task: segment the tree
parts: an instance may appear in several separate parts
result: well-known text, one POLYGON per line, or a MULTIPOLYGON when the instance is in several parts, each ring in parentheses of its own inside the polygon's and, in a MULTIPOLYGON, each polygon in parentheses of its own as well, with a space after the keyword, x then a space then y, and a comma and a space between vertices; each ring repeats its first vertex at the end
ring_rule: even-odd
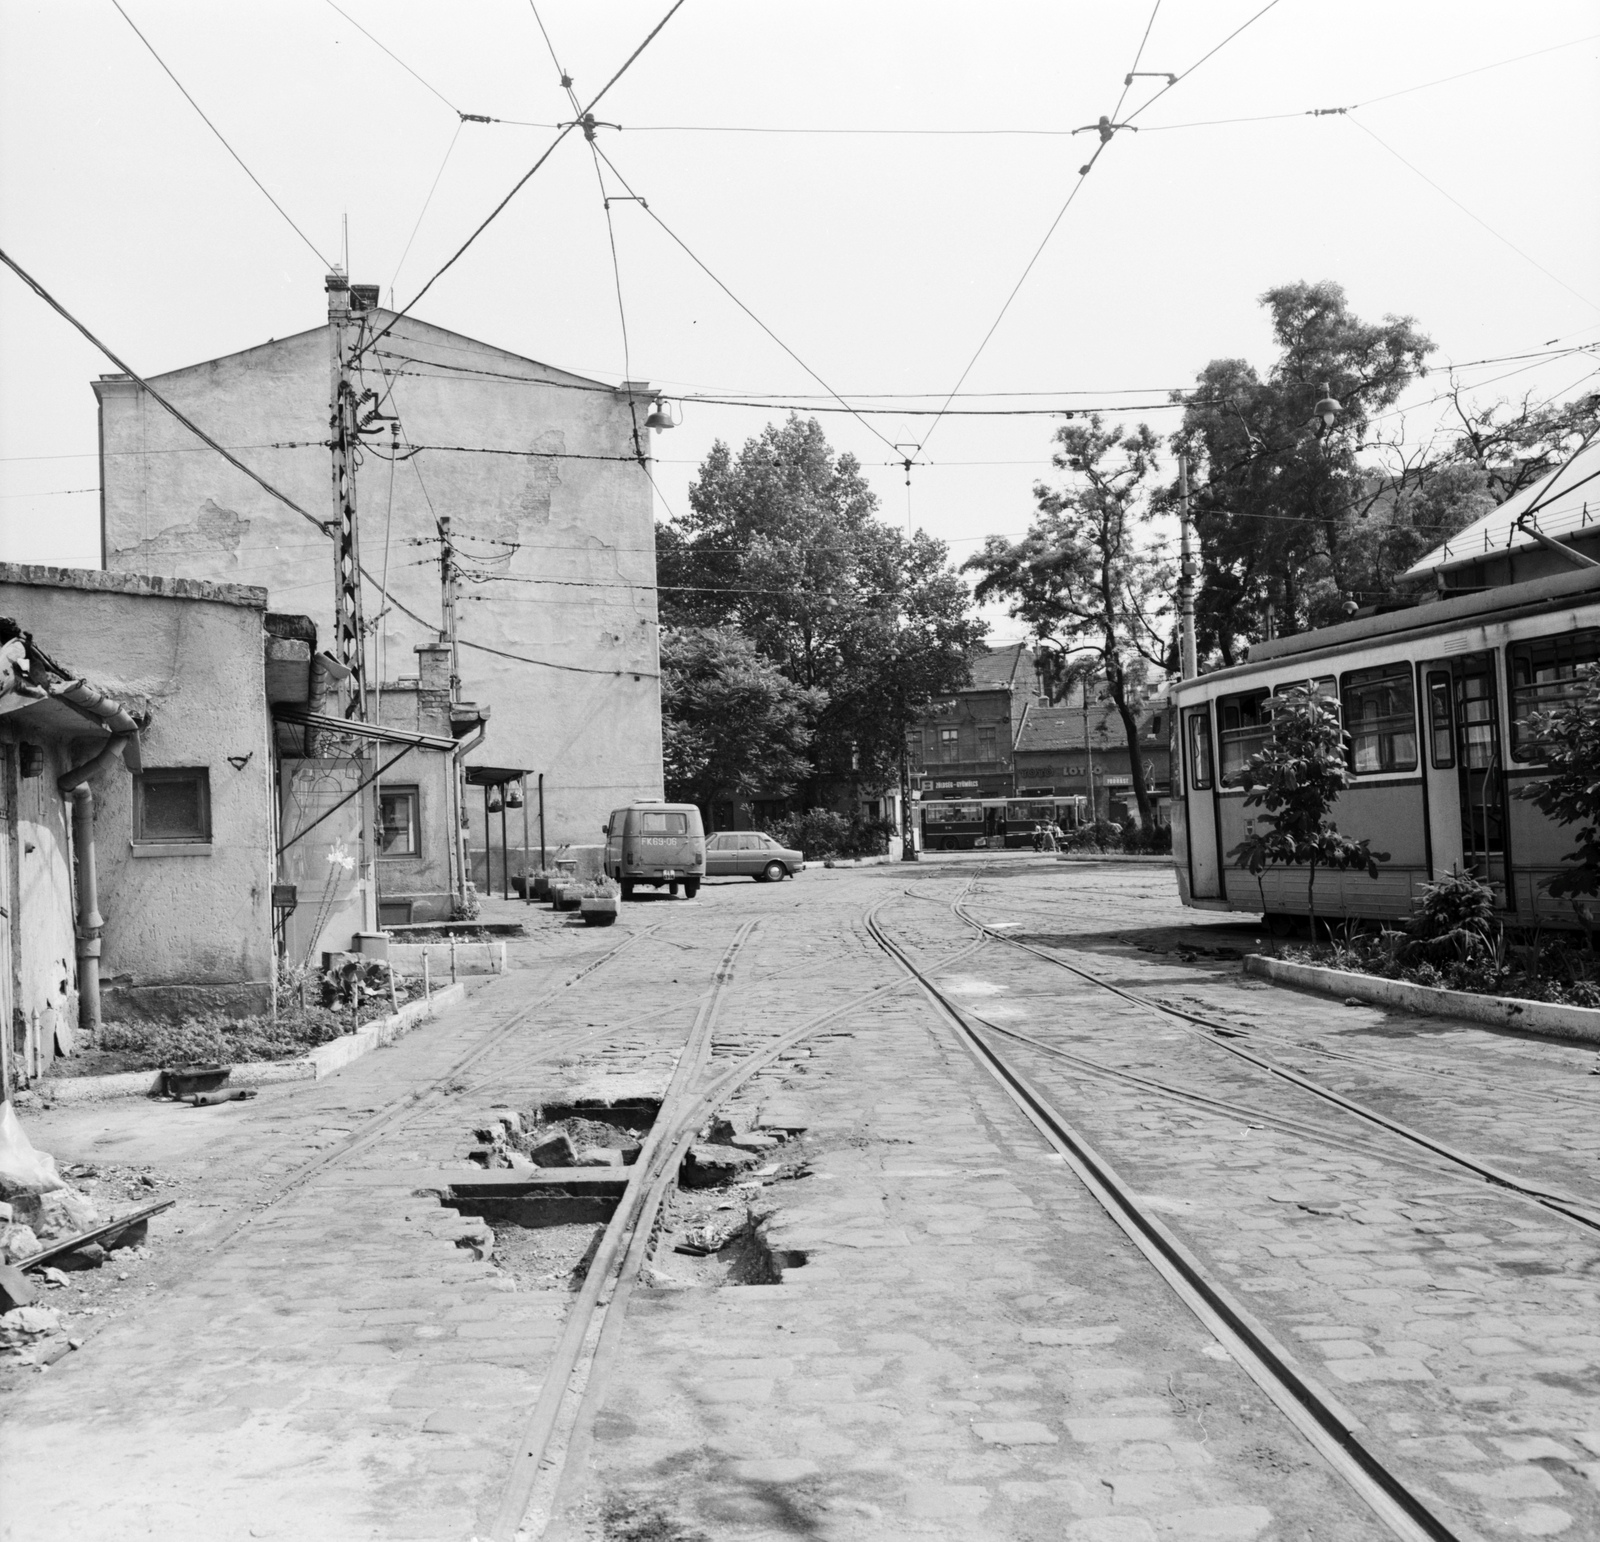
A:
POLYGON ((1201 371, 1172 448, 1189 454, 1194 488, 1194 519, 1203 554, 1196 626, 1203 651, 1214 652, 1225 666, 1238 661, 1241 643, 1266 635, 1270 626, 1283 635, 1339 619, 1354 589, 1369 580, 1352 549, 1352 525, 1369 502, 1375 476, 1361 461, 1376 414, 1391 406, 1420 370, 1433 345, 1407 316, 1367 324, 1350 312, 1341 285, 1326 281, 1282 286, 1263 295, 1279 355, 1264 379, 1243 359, 1215 359, 1201 371), (1341 406, 1333 428, 1324 430, 1312 411, 1326 386, 1341 406))
POLYGON ((1545 883, 1552 896, 1570 898, 1587 932, 1589 925, 1588 908, 1580 903, 1582 897, 1600 895, 1600 665, 1580 665, 1576 691, 1547 710, 1529 713, 1528 725, 1544 759, 1550 767, 1550 774, 1519 789, 1516 795, 1530 800, 1548 817, 1563 825, 1578 825, 1576 848, 1562 859, 1570 865, 1545 883))
POLYGON ((966 684, 969 653, 986 632, 965 585, 947 566, 947 547, 921 532, 909 539, 877 518, 877 501, 852 455, 834 454, 817 422, 792 415, 782 425, 770 424, 735 456, 721 440, 714 444, 689 491, 690 512, 657 530, 657 564, 665 623, 734 628, 805 697, 811 766, 797 783, 803 806, 817 806, 839 784, 882 786, 896 777, 907 733, 930 702, 966 684))
POLYGON ((1534 403, 1530 392, 1514 410, 1504 398, 1484 407, 1464 402, 1462 387, 1452 375, 1449 395, 1462 430, 1450 449, 1450 459, 1457 465, 1478 472, 1492 504, 1502 503, 1552 471, 1585 440, 1600 430, 1600 395, 1593 394, 1562 403, 1534 403))
POLYGON ((1269 865, 1308 866, 1308 900, 1313 941, 1316 935, 1315 880, 1318 867, 1340 870, 1362 869, 1375 880, 1379 863, 1388 861, 1388 853, 1372 853, 1369 840, 1341 835, 1328 813, 1351 778, 1345 751, 1346 741, 1337 706, 1309 686, 1295 686, 1269 698, 1263 705, 1272 726, 1268 746, 1250 758, 1243 771, 1246 808, 1263 807, 1267 812, 1257 819, 1251 834, 1228 854, 1238 866, 1256 876, 1265 907, 1263 873, 1269 865))
POLYGON ((978 600, 1009 599, 1011 615, 1026 622, 1039 641, 1058 643, 1076 675, 1104 677, 1106 691, 1122 722, 1128 746, 1134 797, 1146 833, 1155 822, 1138 739, 1137 712, 1149 674, 1165 671, 1169 648, 1162 626, 1173 576, 1158 544, 1142 541, 1139 527, 1151 517, 1146 484, 1153 468, 1156 442, 1148 427, 1107 429, 1097 413, 1084 422, 1069 421, 1056 431, 1052 465, 1070 476, 1065 488, 1034 487, 1039 511, 1021 542, 994 537, 963 566, 983 574, 974 589, 978 600))
POLYGON ((795 686, 758 654, 753 644, 731 628, 687 628, 664 632, 662 643, 663 760, 668 798, 696 803, 709 819, 714 802, 723 798, 786 793, 811 770, 805 753, 812 735, 807 721, 818 707, 818 694, 795 686))

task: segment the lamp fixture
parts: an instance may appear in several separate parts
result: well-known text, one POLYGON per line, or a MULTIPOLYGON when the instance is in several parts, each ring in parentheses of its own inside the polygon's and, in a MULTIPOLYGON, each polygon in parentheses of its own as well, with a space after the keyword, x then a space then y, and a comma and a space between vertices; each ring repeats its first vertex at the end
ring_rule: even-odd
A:
POLYGON ((1320 421, 1321 427, 1318 433, 1325 433, 1331 430, 1341 410, 1341 403, 1332 397, 1329 383, 1323 382, 1320 387, 1322 395, 1313 408, 1314 422, 1320 421))
POLYGON ((645 428, 658 431, 674 428, 681 423, 681 410, 676 418, 672 415, 670 402, 664 397, 657 397, 645 421, 645 428))

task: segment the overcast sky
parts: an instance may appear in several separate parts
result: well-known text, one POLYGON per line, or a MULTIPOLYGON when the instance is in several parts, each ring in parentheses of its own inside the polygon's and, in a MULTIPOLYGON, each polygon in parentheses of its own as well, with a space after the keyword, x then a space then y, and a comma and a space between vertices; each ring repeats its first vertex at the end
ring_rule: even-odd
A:
MULTIPOLYGON (((1437 364, 1600 343, 1600 221, 1594 173, 1600 134, 1600 5, 1579 0, 1281 0, 1109 144, 967 378, 959 408, 1033 409, 1042 415, 918 417, 824 418, 832 442, 862 459, 889 519, 906 520, 909 495, 892 446, 922 444, 908 514, 966 557, 988 533, 1024 530, 1061 406, 1158 404, 1215 356, 1271 361, 1259 294, 1289 280, 1337 279, 1360 315, 1413 314, 1438 344, 1437 364)), ((682 394, 770 393, 780 401, 935 407, 956 384, 1074 185, 1095 139, 1063 133, 1113 110, 1152 13, 1147 0, 985 5, 688 0, 599 108, 603 149, 651 209, 612 204, 634 377, 682 394), (733 304, 650 216, 654 214, 828 386, 824 387, 733 304)), ((528 0, 340 0, 421 82, 323 0, 122 1, 124 9, 289 218, 258 192, 108 0, 0 2, 0 244, 139 373, 157 373, 318 325, 348 215, 350 276, 407 302, 537 157, 570 110, 528 0), (544 126, 460 122, 460 111, 544 126)), ((625 374, 616 290, 593 158, 574 134, 417 307, 419 317, 561 367, 614 382, 625 374)), ((0 270, 0 555, 92 567, 98 549, 93 376, 112 367, 8 273, 0 270)), ((671 0, 540 0, 539 12, 580 98, 589 99, 668 8, 671 0)), ((1165 0, 1145 42, 1141 69, 1182 73, 1260 9, 1262 0, 1165 0)), ((718 436, 738 445, 775 413, 688 401, 681 427, 655 439, 666 510, 681 511, 695 465, 718 436)), ((1464 370, 1484 397, 1594 390, 1600 357, 1574 353, 1464 370)), ((1437 377, 1412 390, 1405 432, 1421 438, 1439 421, 1437 377)), ((1135 81, 1124 117, 1164 84, 1135 81)), ((1131 412, 1167 432, 1175 412, 1131 412)))

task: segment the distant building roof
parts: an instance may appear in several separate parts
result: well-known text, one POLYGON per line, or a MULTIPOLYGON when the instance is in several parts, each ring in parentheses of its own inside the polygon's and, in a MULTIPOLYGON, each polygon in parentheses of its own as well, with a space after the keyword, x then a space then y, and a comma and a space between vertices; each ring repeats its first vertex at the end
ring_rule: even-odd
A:
POLYGON ((1033 656, 1025 640, 993 647, 985 647, 975 652, 970 662, 972 678, 969 689, 993 688, 1017 685, 1030 690, 1034 688, 1033 656))
MULTIPOLYGON (((1084 711, 1079 707, 1046 707, 1035 703, 1030 708, 1018 734, 1015 746, 1017 752, 1042 752, 1082 750, 1085 744, 1084 711)), ((1093 748, 1107 750, 1126 749, 1127 741, 1121 718, 1110 704, 1090 706, 1089 726, 1093 748)), ((1150 720, 1161 708, 1152 705, 1136 712, 1141 738, 1147 735, 1150 720)))
POLYGON ((1516 520, 1528 510, 1535 511, 1532 521, 1542 533, 1559 540, 1588 528, 1600 527, 1600 436, 1555 472, 1519 492, 1421 558, 1402 577, 1415 578, 1539 544, 1531 533, 1516 527, 1516 520))

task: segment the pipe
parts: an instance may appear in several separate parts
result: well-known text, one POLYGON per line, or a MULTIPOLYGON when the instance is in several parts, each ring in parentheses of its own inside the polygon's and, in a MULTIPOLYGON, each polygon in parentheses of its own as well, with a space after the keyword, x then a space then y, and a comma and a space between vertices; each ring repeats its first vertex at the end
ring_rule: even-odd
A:
POLYGON ((104 920, 98 910, 98 901, 94 838, 94 802, 92 789, 87 785, 78 785, 72 789, 72 821, 78 873, 77 945, 80 1025, 90 1034, 92 1042, 98 1045, 101 1027, 101 1007, 99 966, 104 920))
POLYGON ((539 829, 540 833, 541 871, 545 870, 547 865, 546 850, 545 815, 544 786, 544 773, 540 772, 538 776, 539 829))
POLYGON ((525 771, 521 776, 522 808, 523 861, 522 867, 523 895, 525 903, 532 903, 531 878, 529 872, 529 815, 527 793, 527 779, 525 771))
POLYGON ((137 735, 136 731, 116 733, 106 740, 91 759, 69 770, 57 779, 58 790, 64 795, 71 794, 106 765, 120 749, 123 753, 125 763, 132 762, 129 766, 130 771, 135 770, 139 759, 137 735))
POLYGON ((457 902, 464 905, 469 877, 469 849, 464 827, 467 816, 465 811, 462 758, 480 745, 486 736, 487 723, 481 718, 474 731, 457 743, 452 755, 455 762, 454 796, 456 861, 460 887, 455 896, 457 902))
POLYGON ((1515 527, 1541 544, 1579 567, 1600 568, 1600 562, 1554 539, 1538 529, 1535 523, 1530 523, 1531 510, 1515 520, 1515 527))
POLYGON ((503 898, 509 902, 511 892, 509 877, 508 814, 506 803, 506 785, 502 783, 501 790, 502 864, 503 898))

